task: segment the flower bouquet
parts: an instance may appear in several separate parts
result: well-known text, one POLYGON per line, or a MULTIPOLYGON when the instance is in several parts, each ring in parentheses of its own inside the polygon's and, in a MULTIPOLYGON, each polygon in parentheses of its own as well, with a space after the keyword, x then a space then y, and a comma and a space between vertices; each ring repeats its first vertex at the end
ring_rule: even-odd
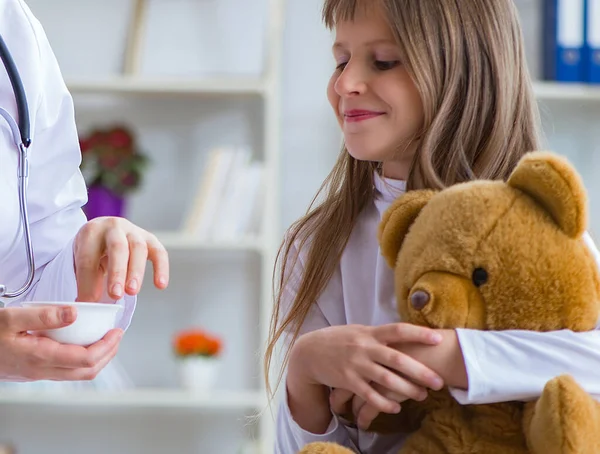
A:
POLYGON ((140 186, 142 180, 142 176, 149 159, 138 150, 133 134, 124 126, 119 125, 110 128, 93 130, 88 136, 80 138, 80 146, 82 154, 81 170, 88 187, 88 202, 83 208, 89 220, 101 216, 123 216, 124 202, 125 197, 140 186))
POLYGON ((222 341, 217 337, 197 328, 185 330, 179 332, 175 335, 173 348, 179 363, 179 369, 181 381, 184 388, 195 391, 208 391, 213 388, 217 380, 221 361, 222 341))

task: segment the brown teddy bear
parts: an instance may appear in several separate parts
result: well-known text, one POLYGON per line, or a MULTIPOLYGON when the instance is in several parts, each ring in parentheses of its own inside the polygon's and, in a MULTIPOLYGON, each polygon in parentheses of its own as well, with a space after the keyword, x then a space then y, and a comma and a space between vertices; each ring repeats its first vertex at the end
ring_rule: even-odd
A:
MULTIPOLYGON (((481 330, 522 330, 545 331, 565 329, 585 331, 594 329, 600 312, 600 275, 595 262, 582 237, 587 226, 587 197, 580 177, 564 158, 548 152, 532 152, 523 157, 506 182, 481 180, 458 184, 440 191, 424 190, 411 191, 398 198, 386 211, 380 224, 379 237, 382 253, 394 271, 398 308, 402 321, 443 329, 466 328, 481 330)), ((405 401, 399 415, 380 415, 369 429, 378 432, 410 432, 401 453, 542 454, 600 453, 600 405, 581 389, 571 376, 565 374, 549 381, 536 402, 508 402, 480 405, 459 405, 446 389, 430 392, 425 402, 405 401)), ((311 443, 302 450, 303 454, 349 454, 347 449, 329 443, 311 443)))

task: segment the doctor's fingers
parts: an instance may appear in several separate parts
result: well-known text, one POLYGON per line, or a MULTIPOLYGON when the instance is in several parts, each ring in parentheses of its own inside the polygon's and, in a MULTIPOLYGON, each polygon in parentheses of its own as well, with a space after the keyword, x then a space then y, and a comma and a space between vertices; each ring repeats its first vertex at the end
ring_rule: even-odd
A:
POLYGON ((119 344, 117 343, 96 362, 95 362, 93 366, 73 369, 74 368, 55 368, 50 372, 50 376, 54 377, 55 380, 76 381, 82 381, 93 380, 115 356, 118 351, 119 344))
POLYGON ((128 265, 130 257, 130 247, 127 235, 123 229, 117 228, 106 230, 105 241, 105 261, 107 262, 106 269, 108 279, 107 286, 108 293, 110 297, 116 300, 120 299, 123 295, 127 273, 128 265))
POLYGON ((24 335, 23 341, 22 355, 26 365, 33 370, 57 369, 63 369, 63 375, 67 370, 92 369, 103 362, 108 357, 112 358, 114 355, 113 350, 118 347, 123 334, 122 330, 114 329, 109 332, 104 338, 89 347, 61 344, 48 338, 29 335, 24 335))
POLYGON ((146 236, 148 251, 148 259, 152 262, 154 271, 154 285, 161 290, 167 287, 169 280, 169 260, 167 251, 160 241, 153 234, 146 232, 146 236))
POLYGON ((104 283, 104 271, 101 266, 101 259, 104 253, 105 244, 105 231, 100 222, 94 219, 83 226, 76 235, 74 243, 74 259, 77 287, 77 301, 95 302, 101 300, 104 283))
POLYGON ((66 326, 74 322, 76 318, 76 308, 67 306, 62 307, 56 306, 48 306, 44 307, 12 307, 0 309, 0 331, 11 334, 32 331, 59 328, 66 326))
POLYGON ((40 365, 33 363, 21 369, 26 380, 39 380, 82 381, 93 380, 114 357, 118 350, 118 342, 101 357, 90 366, 83 366, 75 368, 69 367, 58 367, 48 364, 44 365, 40 365))
POLYGON ((102 296, 105 274, 107 274, 107 292, 112 299, 121 299, 125 290, 130 294, 135 294, 139 291, 144 275, 146 260, 152 261, 154 269, 154 282, 156 287, 163 289, 169 284, 169 267, 167 251, 154 235, 121 218, 97 218, 90 221, 78 232, 75 243, 75 264, 77 277, 78 301, 98 301, 102 296))
POLYGON ((146 263, 149 259, 153 263, 154 279, 154 285, 161 290, 167 287, 169 279, 169 260, 167 251, 160 241, 152 234, 134 226, 135 230, 127 234, 129 246, 129 261, 127 273, 127 284, 126 289, 127 293, 134 295, 139 292, 144 276, 146 267, 146 263))
POLYGON ((122 218, 105 218, 103 221, 106 226, 105 237, 105 256, 108 260, 108 294, 116 300, 122 297, 124 291, 132 295, 137 294, 144 278, 146 263, 149 259, 152 263, 154 270, 154 283, 157 288, 164 289, 168 285, 169 277, 169 264, 167 251, 155 235, 122 218))
POLYGON ((168 285, 169 267, 167 251, 155 236, 133 225, 131 231, 115 230, 107 232, 106 253, 109 295, 113 298, 118 299, 122 297, 124 291, 133 296, 139 292, 145 275, 146 263, 149 259, 153 263, 155 287, 163 289, 168 285))

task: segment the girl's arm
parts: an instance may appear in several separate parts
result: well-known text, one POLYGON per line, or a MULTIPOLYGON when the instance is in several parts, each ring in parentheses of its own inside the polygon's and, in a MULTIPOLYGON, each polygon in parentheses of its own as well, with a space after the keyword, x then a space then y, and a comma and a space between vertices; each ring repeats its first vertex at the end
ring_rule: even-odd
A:
MULTIPOLYGON (((278 412, 276 426, 275 449, 274 454, 283 454, 299 452, 305 445, 314 442, 333 442, 349 448, 355 448, 350 438, 349 432, 331 411, 329 401, 329 391, 326 387, 303 384, 302 375, 302 365, 297 362, 297 350, 292 349, 278 412)), ((294 266, 282 296, 282 305, 289 305, 295 297, 303 270, 302 258, 298 256, 297 250, 293 244, 290 253, 294 266), (297 257, 295 264, 293 261, 297 257)), ((328 327, 329 323, 317 304, 314 304, 301 328, 300 335, 312 331, 328 327)), ((284 314, 289 307, 282 307, 284 314)))
POLYGON ((291 357, 282 398, 280 404, 276 427, 276 437, 275 454, 284 454, 298 452, 306 445, 313 442, 334 442, 344 447, 356 449, 345 426, 339 422, 337 417, 332 413, 329 402, 329 391, 326 387, 308 384, 299 377, 300 371, 295 370, 294 358, 291 357))
MULTIPOLYGON (((468 362, 463 355, 459 341, 457 331, 453 330, 437 330, 442 336, 442 342, 435 346, 431 346, 420 344, 399 344, 394 346, 399 350, 415 359, 433 370, 441 376, 446 386, 465 390, 469 388, 468 372, 470 372, 467 366, 468 362)), ((477 333, 487 333, 482 330, 477 333)))
POLYGON ((465 367, 469 378, 468 389, 450 388, 452 394, 460 404, 474 404, 499 402, 515 400, 527 401, 539 398, 546 383, 552 378, 567 373, 573 376, 586 392, 600 400, 600 381, 598 375, 600 368, 600 331, 596 331, 576 333, 568 330, 557 331, 546 333, 526 331, 482 332, 467 330, 457 330, 457 334, 465 359, 465 367))
MULTIPOLYGON (((515 400, 527 401, 539 398, 546 383, 552 378, 567 373, 573 376, 587 393, 600 400, 600 381, 598 373, 600 366, 600 325, 595 330, 587 332, 574 332, 567 330, 540 332, 515 330, 499 331, 485 331, 462 329, 443 331, 444 341, 438 346, 398 346, 401 350, 430 367, 442 376, 454 397, 462 404, 477 404, 501 402, 515 400)), ((585 239, 600 266, 600 254, 587 233, 585 239)))

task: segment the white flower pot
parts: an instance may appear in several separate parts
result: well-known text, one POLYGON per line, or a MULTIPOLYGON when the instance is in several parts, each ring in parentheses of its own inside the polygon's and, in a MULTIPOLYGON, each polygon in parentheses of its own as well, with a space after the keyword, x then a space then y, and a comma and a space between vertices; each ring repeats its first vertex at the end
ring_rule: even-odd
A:
POLYGON ((193 391, 209 391, 213 389, 218 379, 220 366, 221 362, 219 358, 211 357, 194 356, 181 359, 179 363, 179 368, 181 383, 184 388, 193 391))

